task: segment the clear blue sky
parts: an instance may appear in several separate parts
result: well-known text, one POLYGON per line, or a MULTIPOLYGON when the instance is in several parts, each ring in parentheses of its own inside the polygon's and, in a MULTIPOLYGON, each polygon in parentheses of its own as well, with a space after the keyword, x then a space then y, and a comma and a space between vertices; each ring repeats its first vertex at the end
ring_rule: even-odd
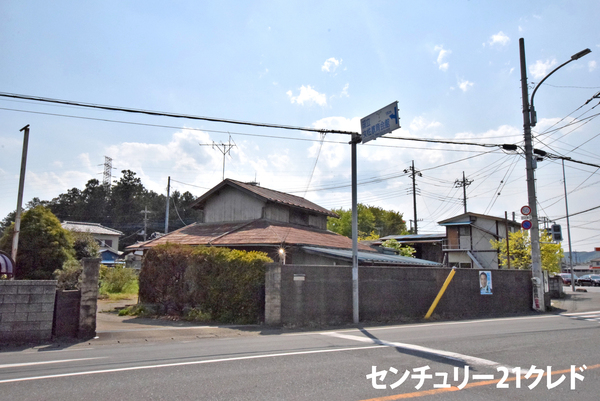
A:
MULTIPOLYGON (((579 109, 600 90, 600 40, 597 27, 599 1, 415 1, 223 1, 215 2, 103 1, 99 2, 4 0, 0 4, 0 92, 30 95, 125 107, 257 122, 359 131, 359 119, 394 101, 399 102, 401 128, 390 136, 468 141, 494 144, 523 142, 518 38, 525 38, 529 82, 536 82, 579 50, 590 48, 592 53, 558 71, 538 90, 535 101, 539 122, 534 131, 536 148, 599 165, 600 125, 594 117, 600 98, 579 109)), ((321 145, 319 134, 100 111, 0 98, 0 216, 16 208, 23 126, 30 124, 31 132, 24 202, 36 197, 48 200, 93 178, 102 179, 104 156, 112 157, 115 179, 124 168, 134 170, 147 188, 165 194, 168 175, 175 189, 199 195, 221 181, 223 156, 218 149, 198 144, 227 143, 230 134, 236 145, 227 158, 225 176, 242 181, 256 180, 264 187, 297 194, 328 208, 350 208, 350 148, 347 136, 328 134, 321 145), (101 121, 97 119, 167 126, 162 127, 101 121)), ((462 213, 462 190, 453 185, 464 173, 472 182, 467 191, 469 211, 500 216, 517 212, 527 203, 524 157, 479 147, 419 143, 381 138, 358 147, 359 202, 401 212, 408 221, 413 213, 410 179, 402 172, 413 162, 423 176, 417 179, 419 232, 441 232, 438 221, 462 213)), ((566 225, 562 180, 560 162, 543 161, 537 171, 539 214, 566 225)), ((566 163, 570 213, 576 213, 600 205, 600 174, 595 168, 566 163)), ((572 217, 573 249, 587 252, 600 244, 600 209, 572 217)))

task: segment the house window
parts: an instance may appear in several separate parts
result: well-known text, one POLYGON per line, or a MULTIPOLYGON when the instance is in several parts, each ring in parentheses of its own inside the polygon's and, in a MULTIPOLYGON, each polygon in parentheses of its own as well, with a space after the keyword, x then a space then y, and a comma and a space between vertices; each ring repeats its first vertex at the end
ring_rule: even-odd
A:
POLYGON ((104 240, 105 246, 108 247, 112 247, 113 241, 111 240, 104 240))
POLYGON ((461 236, 466 236, 470 235, 470 227, 468 226, 459 226, 459 232, 461 236))

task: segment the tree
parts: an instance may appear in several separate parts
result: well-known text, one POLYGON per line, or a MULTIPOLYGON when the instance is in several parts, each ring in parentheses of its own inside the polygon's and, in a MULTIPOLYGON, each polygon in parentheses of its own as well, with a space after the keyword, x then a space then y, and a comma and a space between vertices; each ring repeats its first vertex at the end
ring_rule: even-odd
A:
POLYGON ((106 212, 109 199, 109 194, 106 187, 100 183, 98 179, 91 179, 86 184, 85 189, 81 192, 84 204, 83 207, 81 221, 86 222, 93 222, 101 224, 106 224, 108 217, 106 212))
MULTIPOLYGON (((43 206, 39 205, 23 213, 21 223, 15 275, 15 279, 51 279, 54 271, 62 268, 64 262, 74 257, 73 240, 69 232, 62 228, 60 221, 51 211, 43 206)), ((0 249, 10 253, 12 248, 12 242, 14 231, 14 222, 5 232, 0 241, 0 249)))
MULTIPOLYGON (((509 234, 510 267, 514 269, 531 269, 531 244, 529 234, 525 231, 518 231, 509 234)), ((540 241, 541 259, 542 269, 551 272, 559 272, 561 261, 564 256, 564 253, 560 244, 551 243, 551 237, 548 233, 540 231, 541 236, 540 241)), ((499 251, 499 262, 500 266, 507 267, 507 248, 506 239, 490 240, 492 248, 499 251)))
POLYGON ((99 250, 100 250, 98 243, 92 235, 88 232, 79 232, 71 231, 70 233, 73 239, 73 247, 75 254, 76 260, 80 260, 84 258, 96 258, 100 256, 99 250))
MULTIPOLYGON (((394 234, 406 234, 406 224, 402 217, 402 214, 392 211, 383 210, 382 208, 357 204, 358 226, 359 238, 373 237, 372 232, 378 233, 376 238, 394 234)), ((339 219, 328 217, 327 228, 329 230, 348 237, 352 237, 352 209, 347 210, 341 208, 331 210, 339 215, 339 219)))
POLYGON ((400 244, 397 240, 393 239, 388 239, 390 240, 387 240, 382 243, 382 247, 395 249, 395 250, 399 251, 399 255, 402 256, 410 257, 414 257, 414 253, 416 252, 416 249, 408 245, 404 245, 400 244))

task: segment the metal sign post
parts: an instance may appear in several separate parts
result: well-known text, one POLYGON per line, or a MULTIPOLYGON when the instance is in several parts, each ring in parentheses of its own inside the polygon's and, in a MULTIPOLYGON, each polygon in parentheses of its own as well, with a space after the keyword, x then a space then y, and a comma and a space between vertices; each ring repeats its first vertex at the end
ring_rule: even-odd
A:
POLYGON ((357 203, 357 144, 361 142, 364 143, 377 138, 398 128, 400 128, 397 101, 360 120, 361 122, 361 134, 356 133, 352 133, 351 145, 352 191, 352 289, 353 311, 353 323, 359 324, 359 297, 358 274, 358 226, 357 203))

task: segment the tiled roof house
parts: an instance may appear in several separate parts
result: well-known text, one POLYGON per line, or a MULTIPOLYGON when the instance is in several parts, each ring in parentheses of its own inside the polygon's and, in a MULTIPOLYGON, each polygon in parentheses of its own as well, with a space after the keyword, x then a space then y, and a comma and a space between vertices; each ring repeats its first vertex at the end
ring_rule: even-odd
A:
MULTIPOLYGON (((203 218, 198 222, 182 228, 159 238, 130 246, 126 249, 131 251, 147 249, 161 244, 170 243, 211 246, 220 246, 237 249, 262 251, 267 253, 273 260, 291 264, 331 265, 335 264, 346 265, 351 264, 352 239, 327 230, 327 217, 339 217, 334 213, 301 197, 261 187, 257 185, 226 179, 196 200, 192 207, 203 211, 203 218)), ((389 260, 388 256, 383 260, 369 247, 359 244, 359 261, 363 264, 427 265, 432 263, 412 258, 399 257, 395 260, 389 260)))

